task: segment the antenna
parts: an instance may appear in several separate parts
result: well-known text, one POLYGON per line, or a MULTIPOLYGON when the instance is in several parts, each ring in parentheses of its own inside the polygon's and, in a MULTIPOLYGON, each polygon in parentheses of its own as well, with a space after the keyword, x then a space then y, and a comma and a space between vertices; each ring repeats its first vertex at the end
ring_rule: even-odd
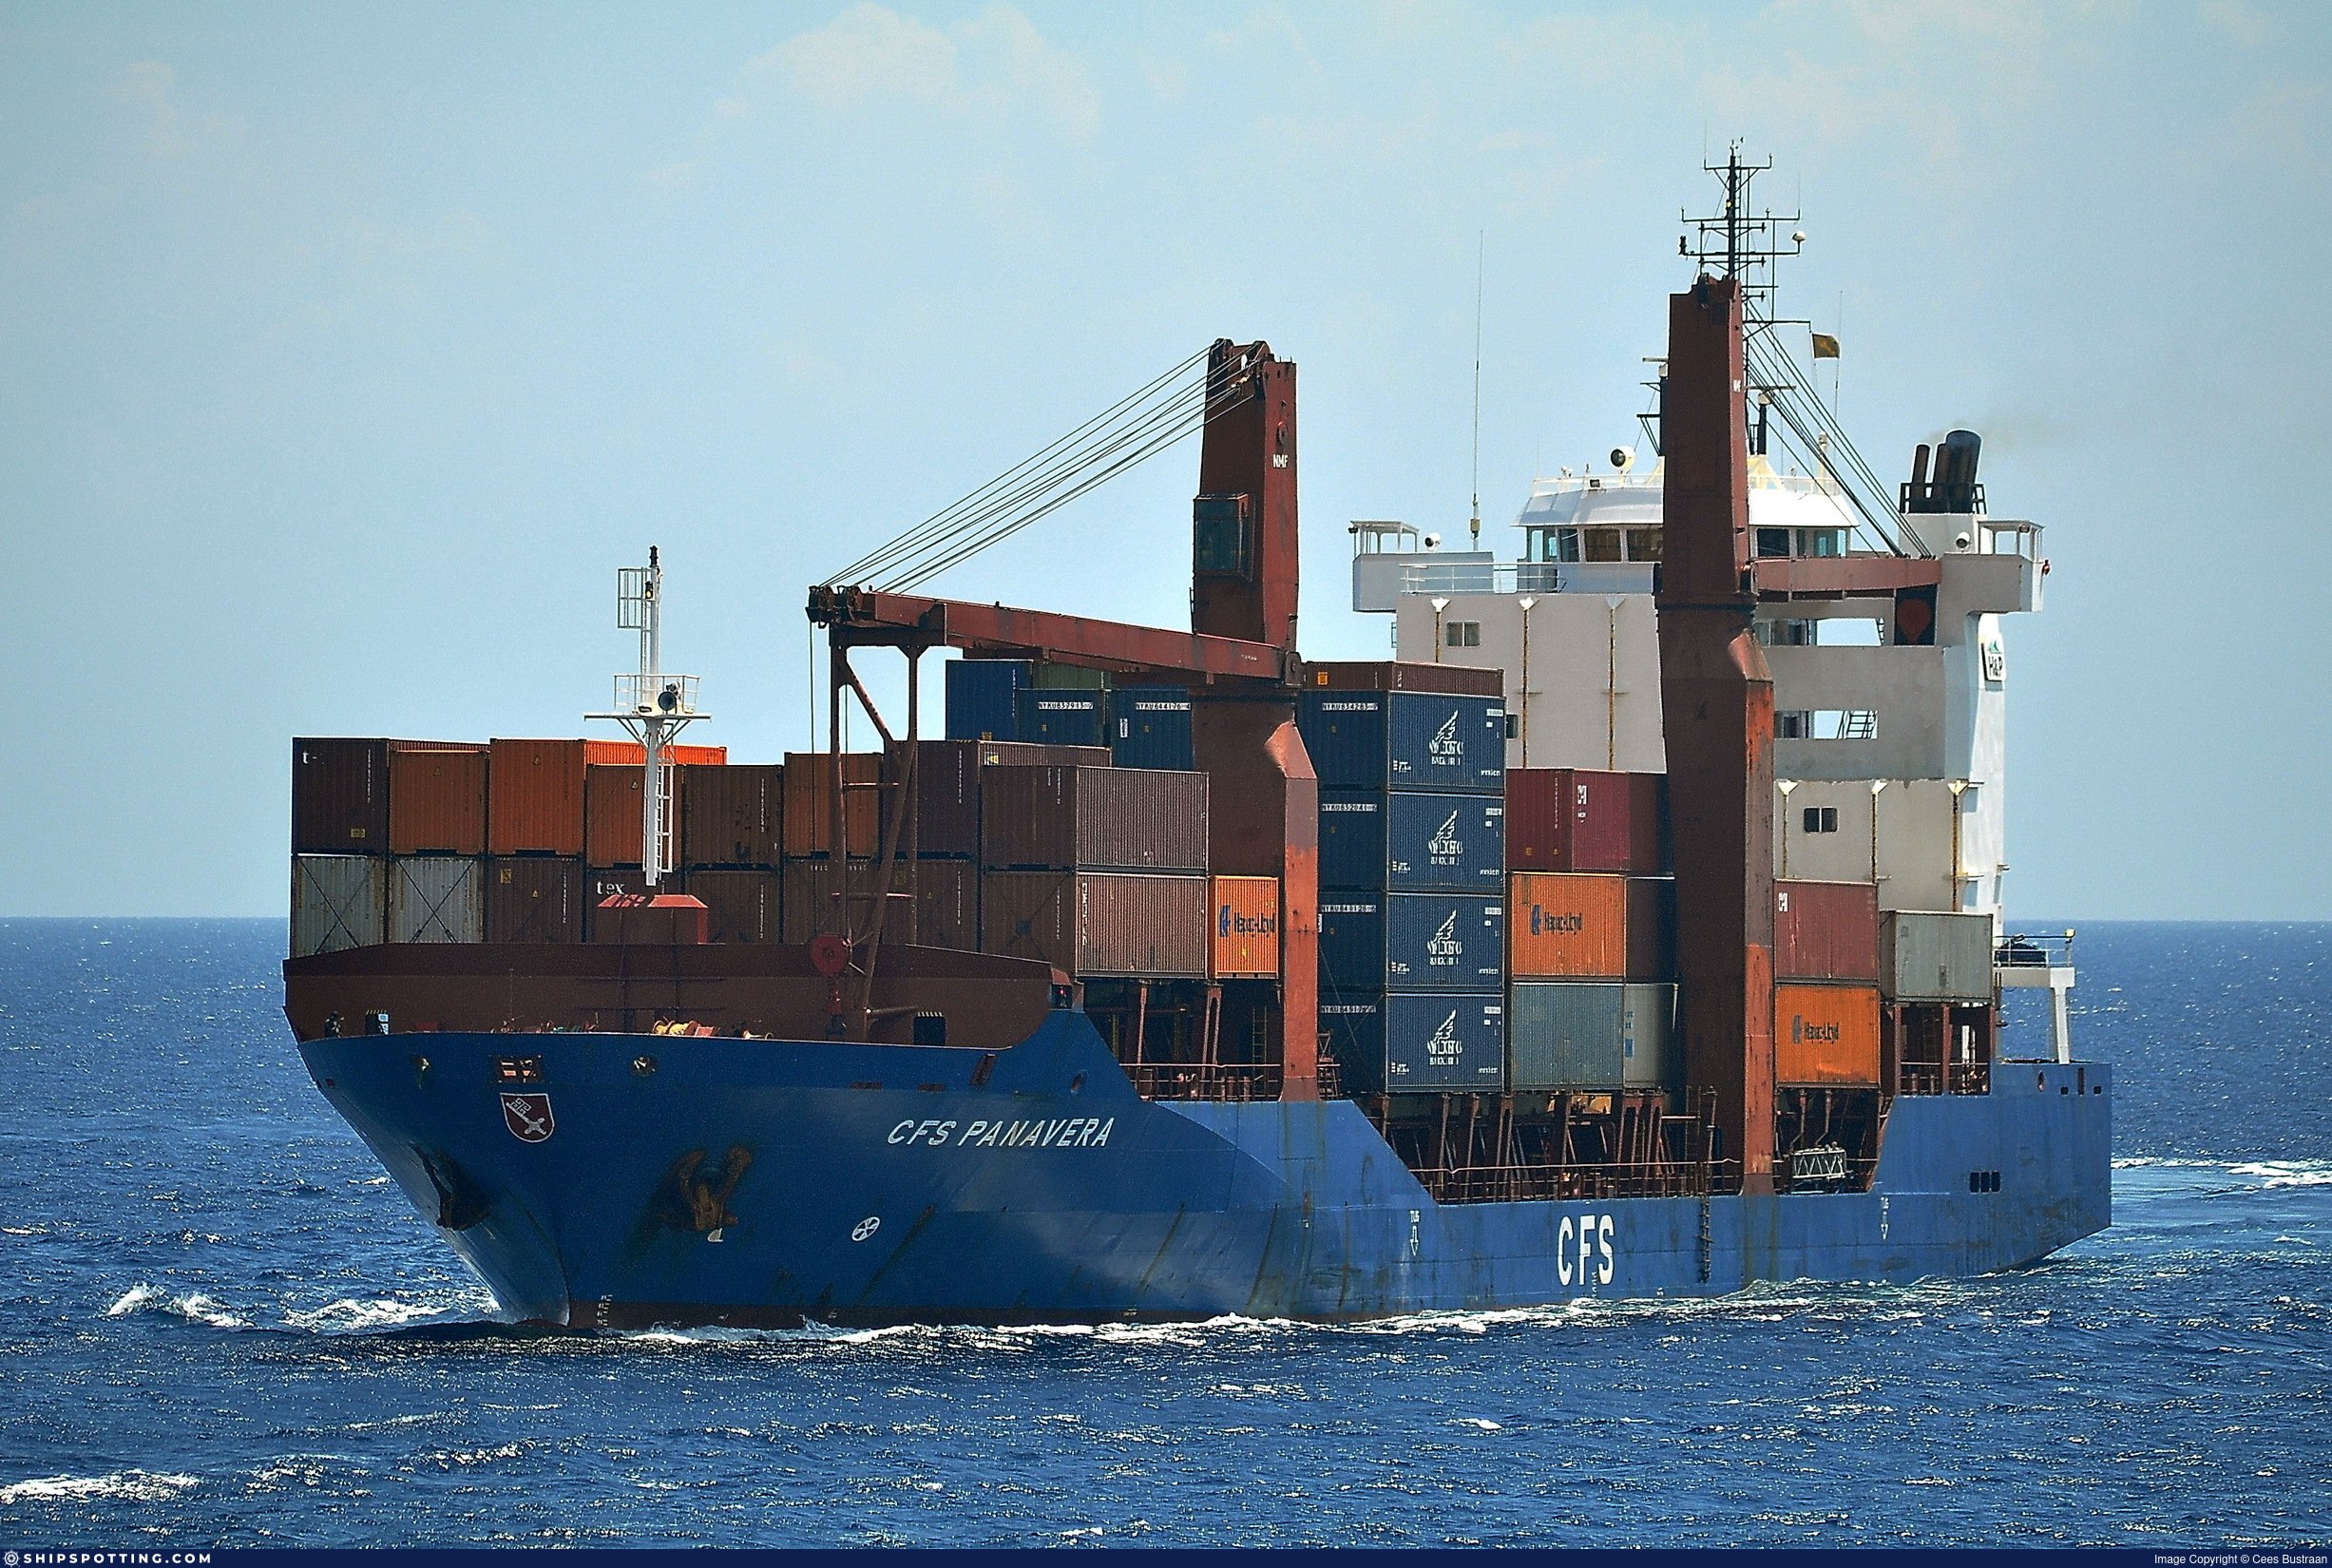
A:
POLYGON ((698 677, 662 673, 660 666, 661 570, 659 548, 651 546, 646 566, 621 568, 618 573, 618 627, 640 632, 640 668, 637 674, 615 676, 612 711, 585 716, 588 719, 618 722, 643 750, 641 865, 647 886, 654 889, 664 872, 675 869, 675 825, 672 819, 673 776, 666 751, 675 736, 692 721, 712 717, 696 709, 698 677))
POLYGON ((1479 464, 1481 411, 1481 373, 1482 333, 1483 266, 1486 251, 1486 231, 1478 231, 1477 312, 1474 362, 1471 502, 1469 528, 1473 546, 1479 548, 1481 526, 1479 501, 1479 464))

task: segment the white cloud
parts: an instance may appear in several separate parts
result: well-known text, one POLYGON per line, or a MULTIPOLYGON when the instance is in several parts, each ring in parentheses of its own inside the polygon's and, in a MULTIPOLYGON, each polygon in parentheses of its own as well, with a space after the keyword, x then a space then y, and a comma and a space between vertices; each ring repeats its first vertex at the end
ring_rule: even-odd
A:
POLYGON ((950 113, 1017 116, 1032 110, 1079 142, 1091 138, 1101 121, 1101 98, 1081 60, 1050 43, 1024 14, 1007 6, 993 6, 969 21, 943 29, 867 0, 859 0, 831 22, 787 39, 745 67, 736 92, 716 104, 716 116, 732 120, 755 114, 772 87, 832 112, 890 101, 920 103, 950 113))

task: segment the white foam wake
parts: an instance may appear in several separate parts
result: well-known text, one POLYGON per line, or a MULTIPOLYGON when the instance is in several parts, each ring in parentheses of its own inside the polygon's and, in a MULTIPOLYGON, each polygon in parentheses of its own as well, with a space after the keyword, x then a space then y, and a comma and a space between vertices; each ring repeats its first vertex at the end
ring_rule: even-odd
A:
POLYGON ((61 1476, 26 1480, 0 1486, 0 1506, 29 1501, 75 1501, 106 1500, 150 1502, 166 1501, 199 1484, 197 1477, 132 1469, 91 1477, 61 1476))

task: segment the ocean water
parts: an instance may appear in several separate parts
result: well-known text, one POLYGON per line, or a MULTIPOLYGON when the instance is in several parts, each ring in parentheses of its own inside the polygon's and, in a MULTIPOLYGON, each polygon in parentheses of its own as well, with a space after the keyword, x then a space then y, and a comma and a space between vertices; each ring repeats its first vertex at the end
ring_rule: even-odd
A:
POLYGON ((1900 1289, 1779 1287, 1716 1302, 1423 1317, 1341 1329, 1238 1320, 1178 1328, 545 1336, 513 1331, 309 1085, 277 1010, 277 923, 8 922, 0 939, 0 1545, 486 1543, 1394 1544, 2087 1543, 2156 1547, 2312 1543, 2332 1528, 2332 927, 2093 925, 2080 934, 2079 1048, 2117 1063, 2115 1227, 2029 1272, 1900 1289))

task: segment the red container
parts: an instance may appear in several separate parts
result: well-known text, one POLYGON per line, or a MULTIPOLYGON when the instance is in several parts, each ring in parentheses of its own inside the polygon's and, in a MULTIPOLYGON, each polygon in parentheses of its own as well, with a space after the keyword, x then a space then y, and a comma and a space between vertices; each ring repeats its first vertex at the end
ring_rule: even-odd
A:
POLYGON ((782 767, 771 764, 682 767, 677 770, 676 794, 684 808, 679 813, 681 860, 688 867, 774 868, 779 863, 783 814, 782 767))
POLYGON ((914 852, 923 856, 979 856, 980 852, 982 769, 998 766, 1061 765, 1110 766, 1111 756, 1106 748, 976 740, 933 740, 918 742, 912 807, 916 831, 914 852))
POLYGON ((1875 883, 1779 880, 1775 882, 1775 977, 1781 981, 1845 981, 1875 984, 1880 980, 1880 915, 1875 883))
POLYGON ((488 752, 485 745, 394 741, 388 743, 389 811, 388 827, 390 852, 397 854, 424 853, 479 856, 487 850, 488 752))
POLYGON ((1662 869, 1660 823, 1666 775, 1564 769, 1509 769, 1506 777, 1506 853, 1508 870, 1657 874, 1662 869))
POLYGON ((564 943, 583 940, 583 868, 577 859, 525 856, 494 858, 487 866, 486 909, 487 941, 494 943, 564 943))
POLYGON ((1203 978, 1209 962, 1208 914, 1209 882, 1205 876, 1098 871, 984 871, 982 877, 982 947, 988 952, 1042 961, 1073 975, 1103 977, 1203 978))
POLYGON ((592 941, 627 944, 700 945, 709 940, 708 908, 692 895, 668 893, 648 895, 617 893, 601 900, 592 910, 592 941))
POLYGON ((690 893, 703 902, 708 911, 708 941, 715 943, 763 943, 779 941, 781 929, 781 883, 777 871, 762 870, 690 870, 685 883, 690 893))
POLYGON ((303 738, 293 741, 292 819, 293 852, 378 855, 386 852, 389 839, 389 742, 381 739, 303 738))
POLYGON ((1068 870, 1087 868, 1203 872, 1208 864, 1208 774, 1144 769, 999 766, 983 774, 982 860, 986 867, 1068 870))

